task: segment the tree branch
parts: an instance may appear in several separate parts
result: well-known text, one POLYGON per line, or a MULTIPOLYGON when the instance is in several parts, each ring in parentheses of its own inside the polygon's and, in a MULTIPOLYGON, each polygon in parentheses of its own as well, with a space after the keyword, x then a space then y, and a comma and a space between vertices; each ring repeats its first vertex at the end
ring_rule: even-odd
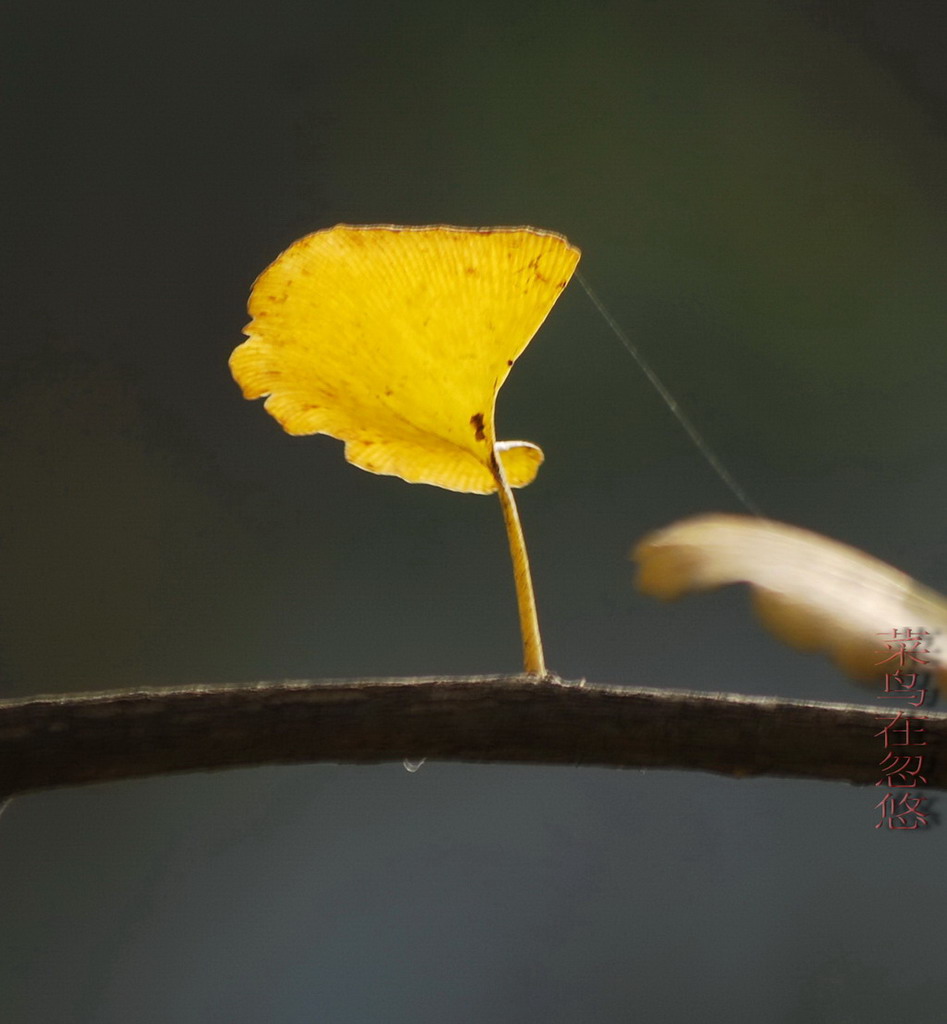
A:
MULTIPOLYGON (((414 759, 703 770, 733 776, 777 775, 874 785, 881 777, 879 764, 886 752, 881 731, 898 711, 887 702, 868 707, 721 694, 615 687, 522 676, 490 676, 338 681, 308 681, 94 693, 0 701, 0 797, 43 789, 180 772, 280 763, 329 762, 366 763, 414 759)), ((928 788, 947 788, 947 714, 910 712, 910 717, 923 722, 925 747, 900 748, 901 752, 924 753, 928 788)))

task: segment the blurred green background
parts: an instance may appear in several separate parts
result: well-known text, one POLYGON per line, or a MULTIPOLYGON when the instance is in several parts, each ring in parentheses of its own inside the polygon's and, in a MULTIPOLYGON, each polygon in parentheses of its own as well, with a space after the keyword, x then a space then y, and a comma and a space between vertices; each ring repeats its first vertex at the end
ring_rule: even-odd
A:
MULTIPOLYGON (((516 671, 520 653, 511 576, 497 501, 371 476, 345 464, 338 441, 286 436, 258 403, 244 403, 227 370, 253 278, 297 236, 337 223, 528 224, 561 232, 583 250, 582 272, 747 491, 768 514, 856 544, 947 591, 945 363, 947 16, 939 5, 763 0, 731 2, 435 3, 105 4, 11 3, 0 14, 4 87, 4 320, 0 342, 0 696, 132 686, 316 677, 516 671)), ((0 1017, 6 1024, 252 1022, 629 1021, 941 1021, 936 912, 945 899, 943 827, 906 834, 875 831, 877 791, 791 780, 728 781, 701 775, 428 764, 412 776, 399 765, 268 769, 101 786, 15 800, 0 820, 0 1017), (910 932, 911 963, 891 955, 893 930, 910 932)), ((575 283, 570 286, 499 396, 498 433, 540 443, 547 462, 520 500, 551 669, 598 681, 871 702, 820 661, 786 651, 758 631, 738 590, 663 607, 633 593, 627 551, 644 532, 696 511, 739 510, 575 283)))

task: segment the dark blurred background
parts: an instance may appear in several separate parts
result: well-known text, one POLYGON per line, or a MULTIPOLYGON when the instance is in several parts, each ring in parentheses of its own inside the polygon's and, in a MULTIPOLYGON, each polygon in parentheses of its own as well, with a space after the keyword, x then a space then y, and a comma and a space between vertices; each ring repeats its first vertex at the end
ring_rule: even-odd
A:
MULTIPOLYGON (((334 439, 287 437, 257 403, 244 403, 227 370, 253 277, 297 236, 337 223, 529 224, 562 232, 583 249, 582 271, 752 497, 770 514, 864 548, 947 590, 945 364, 947 18, 943 4, 742 0, 734 2, 422 2, 74 4, 8 0, 0 17, 4 103, 0 443, 0 695, 285 678, 516 671, 520 647, 508 555, 497 501, 369 475, 346 464, 334 439)), ((64 790, 13 801, 0 820, 0 1019, 6 1024, 578 1022, 938 1022, 945 1020, 940 958, 947 824, 918 833, 875 830, 880 791, 785 780, 726 780, 706 775, 429 764, 411 775, 400 765, 272 768, 64 790)), ((550 666, 564 676, 607 682, 872 702, 822 661, 785 650, 758 630, 738 589, 663 607, 633 593, 627 551, 644 532, 696 511, 739 510, 575 284, 571 285, 499 396, 498 433, 540 443, 548 461, 520 499, 550 666)))

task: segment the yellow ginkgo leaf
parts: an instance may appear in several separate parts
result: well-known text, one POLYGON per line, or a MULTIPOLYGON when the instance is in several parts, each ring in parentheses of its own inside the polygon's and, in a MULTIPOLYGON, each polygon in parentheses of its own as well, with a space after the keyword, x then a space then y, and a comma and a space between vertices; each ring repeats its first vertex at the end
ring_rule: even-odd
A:
POLYGON ((891 566, 859 550, 800 528, 758 518, 730 515, 703 515, 676 523, 644 538, 632 553, 638 564, 637 586, 645 593, 670 600, 689 592, 709 590, 729 583, 746 582, 754 587, 754 603, 762 620, 779 638, 800 650, 827 652, 841 669, 858 680, 869 680, 896 673, 934 673, 941 688, 947 688, 947 653, 941 645, 947 632, 947 599, 891 566))
POLYGON ((540 448, 526 442, 505 442, 495 456, 494 408, 497 391, 572 275, 580 253, 559 235, 529 228, 338 226, 303 237, 283 252, 255 283, 249 303, 248 339, 230 357, 232 373, 248 399, 268 395, 265 406, 290 434, 327 433, 346 442, 346 459, 363 469, 464 492, 488 493, 498 489, 490 460, 498 457, 511 487, 531 483, 543 458, 540 448))
POLYGON ((338 226, 303 237, 280 255, 255 282, 249 304, 248 340, 234 350, 229 364, 246 398, 266 397, 265 407, 290 434, 326 433, 344 441, 347 460, 363 469, 458 491, 499 494, 513 562, 526 672, 543 675, 545 666, 524 539, 511 489, 532 482, 543 458, 540 448, 527 442, 495 440, 494 412, 497 391, 570 278, 581 254, 560 235, 531 228, 338 226))

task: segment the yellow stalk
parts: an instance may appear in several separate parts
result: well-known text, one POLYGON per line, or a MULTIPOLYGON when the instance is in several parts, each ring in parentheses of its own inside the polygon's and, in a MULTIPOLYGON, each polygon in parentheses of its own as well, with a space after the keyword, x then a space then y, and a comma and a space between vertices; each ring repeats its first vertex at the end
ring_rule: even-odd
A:
POLYGON ((507 534, 513 567, 523 646, 524 667, 525 673, 544 676, 546 672, 531 575, 524 537, 513 493, 506 479, 497 451, 503 446, 499 442, 491 453, 490 468, 496 482, 507 534))

